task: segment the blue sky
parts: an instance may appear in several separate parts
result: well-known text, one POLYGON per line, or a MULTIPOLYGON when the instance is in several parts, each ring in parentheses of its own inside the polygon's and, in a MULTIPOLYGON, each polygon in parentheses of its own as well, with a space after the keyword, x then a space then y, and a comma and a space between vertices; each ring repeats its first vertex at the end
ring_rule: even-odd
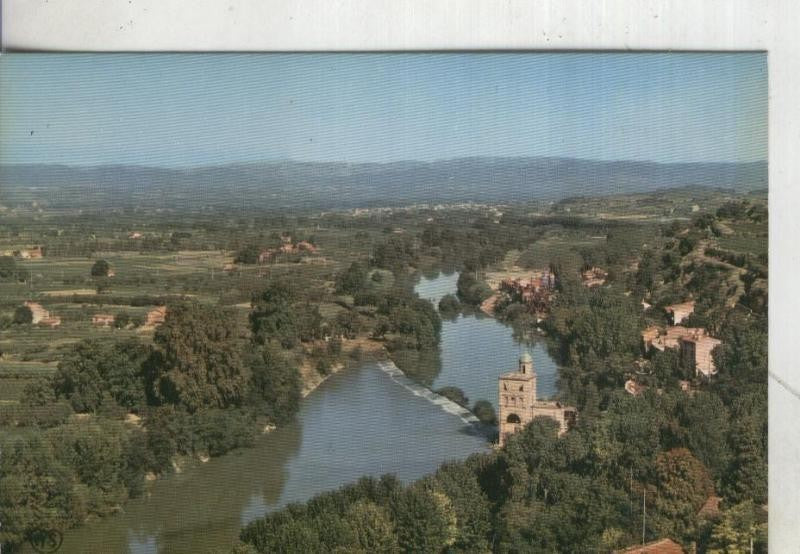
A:
POLYGON ((767 155, 767 54, 523 53, 399 54, 14 54, 0 55, 0 163, 133 164, 176 167, 280 159, 359 162, 442 159, 466 156, 560 156, 612 160, 644 160, 672 162, 765 160, 767 155))

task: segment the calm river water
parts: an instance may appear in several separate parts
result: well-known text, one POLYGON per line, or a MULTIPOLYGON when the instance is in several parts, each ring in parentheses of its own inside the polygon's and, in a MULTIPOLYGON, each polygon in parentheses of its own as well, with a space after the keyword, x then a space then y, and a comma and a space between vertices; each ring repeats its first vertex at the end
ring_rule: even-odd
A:
MULTIPOLYGON (((472 404, 481 399, 490 400, 497 410, 498 392, 497 378, 500 374, 516 369, 521 351, 520 345, 514 338, 511 328, 479 312, 477 315, 459 315, 453 320, 443 319, 441 343, 441 371, 431 385, 434 390, 446 386, 456 386, 462 389, 472 404)), ((528 348, 534 360, 534 368, 537 373, 537 390, 539 398, 547 398, 557 393, 558 368, 547 351, 543 340, 528 348)), ((455 292, 458 273, 440 274, 433 278, 421 277, 415 289, 421 298, 431 300, 436 306, 443 295, 455 292)))
MULTIPOLYGON (((189 467, 183 472, 155 481, 147 496, 126 503, 124 512, 67 533, 61 552, 198 553, 229 549, 244 524, 294 501, 303 501, 321 492, 335 489, 364 475, 394 474, 407 483, 435 470, 444 460, 465 458, 472 453, 488 450, 487 440, 462 419, 396 381, 374 364, 369 364, 333 375, 304 400, 296 421, 259 439, 253 448, 244 449, 189 467)), ((484 398, 496 403, 497 375, 514 368, 520 351, 512 336, 511 329, 490 318, 470 315, 443 323, 441 369, 432 387, 452 385, 462 388, 472 401, 484 398)), ((539 376, 541 396, 555 392, 556 367, 541 346, 531 349, 539 376)), ((456 274, 421 279, 417 289, 421 297, 437 299, 455 290, 456 274)))

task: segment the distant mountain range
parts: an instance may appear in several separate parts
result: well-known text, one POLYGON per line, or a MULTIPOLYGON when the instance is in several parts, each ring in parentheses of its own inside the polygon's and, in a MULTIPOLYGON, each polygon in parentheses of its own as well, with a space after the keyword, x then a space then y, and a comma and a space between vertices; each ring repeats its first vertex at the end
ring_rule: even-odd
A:
POLYGON ((306 208, 321 209, 436 203, 476 202, 499 203, 558 200, 569 197, 649 192, 659 189, 698 186, 748 191, 767 188, 767 162, 737 163, 684 163, 666 164, 632 161, 605 161, 544 157, 473 157, 430 162, 354 163, 325 163, 286 161, 209 166, 181 169, 114 165, 90 167, 38 164, 0 165, 0 204, 12 206, 33 201, 52 207, 75 208, 142 206, 178 209, 212 207, 263 209, 306 208))

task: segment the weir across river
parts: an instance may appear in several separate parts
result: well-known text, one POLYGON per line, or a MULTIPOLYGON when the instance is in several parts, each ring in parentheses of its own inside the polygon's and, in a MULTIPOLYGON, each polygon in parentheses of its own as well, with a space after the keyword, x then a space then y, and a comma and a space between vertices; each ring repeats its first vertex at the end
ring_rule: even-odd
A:
POLYGON ((470 411, 453 401, 415 382, 409 378, 391 361, 377 362, 377 366, 394 381, 415 395, 426 399, 446 412, 460 418, 464 423, 469 424, 480 423, 479 419, 470 411))

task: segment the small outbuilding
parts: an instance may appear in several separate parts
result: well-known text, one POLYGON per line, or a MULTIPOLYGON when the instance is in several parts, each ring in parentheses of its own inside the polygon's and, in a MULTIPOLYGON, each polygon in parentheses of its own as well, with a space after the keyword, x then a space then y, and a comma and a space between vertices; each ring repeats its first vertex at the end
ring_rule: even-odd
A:
POLYGON ((32 316, 31 324, 38 324, 42 321, 50 318, 50 312, 37 302, 27 301, 23 304, 30 309, 32 316))
POLYGON ((92 321, 93 325, 98 326, 103 326, 107 327, 112 325, 115 320, 115 316, 111 314, 93 314, 92 321))

